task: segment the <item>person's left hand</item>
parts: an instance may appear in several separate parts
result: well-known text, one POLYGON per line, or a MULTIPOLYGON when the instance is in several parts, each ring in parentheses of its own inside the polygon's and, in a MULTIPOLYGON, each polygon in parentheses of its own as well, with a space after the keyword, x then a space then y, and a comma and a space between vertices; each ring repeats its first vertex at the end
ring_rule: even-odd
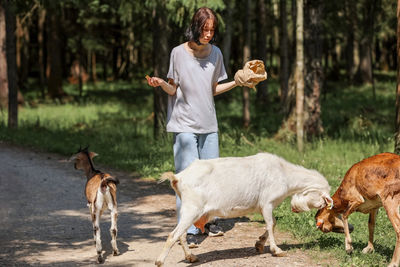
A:
POLYGON ((244 86, 249 87, 255 89, 255 86, 260 82, 267 79, 267 75, 263 61, 259 60, 253 60, 246 62, 246 63, 243 69, 239 70, 235 73, 234 80, 235 78, 235 83, 240 86, 244 86))

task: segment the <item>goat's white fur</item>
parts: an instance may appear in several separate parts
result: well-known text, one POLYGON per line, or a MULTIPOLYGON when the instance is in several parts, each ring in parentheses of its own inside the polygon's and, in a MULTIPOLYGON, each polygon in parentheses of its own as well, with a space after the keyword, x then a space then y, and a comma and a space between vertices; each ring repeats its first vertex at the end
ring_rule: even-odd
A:
POLYGON ((319 209, 332 202, 329 195, 330 187, 326 179, 318 172, 288 162, 282 158, 268 153, 260 153, 254 156, 242 157, 230 157, 207 160, 197 160, 183 171, 175 175, 171 173, 164 175, 161 179, 169 179, 173 188, 182 200, 180 221, 174 230, 170 233, 162 251, 156 262, 157 266, 162 266, 167 255, 173 244, 180 238, 186 259, 193 262, 197 258, 189 252, 184 238, 187 229, 195 222, 205 215, 210 219, 214 217, 231 218, 246 215, 252 212, 262 212, 266 225, 266 230, 256 243, 256 247, 259 252, 263 251, 265 242, 269 236, 271 253, 275 255, 280 255, 284 252, 276 245, 273 233, 275 222, 272 212, 286 197, 293 196, 291 201, 292 209, 298 212, 307 211, 313 208, 319 209))

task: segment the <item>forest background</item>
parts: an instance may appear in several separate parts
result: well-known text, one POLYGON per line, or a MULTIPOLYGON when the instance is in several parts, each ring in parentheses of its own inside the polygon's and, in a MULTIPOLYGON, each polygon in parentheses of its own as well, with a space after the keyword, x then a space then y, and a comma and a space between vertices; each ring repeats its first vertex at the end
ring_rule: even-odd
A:
MULTIPOLYGON (((157 178, 162 172, 173 170, 172 137, 165 132, 166 106, 167 95, 159 88, 154 89, 146 85, 145 74, 165 77, 168 69, 170 49, 184 41, 184 33, 194 12, 198 7, 207 6, 215 10, 221 24, 216 45, 222 50, 225 66, 230 78, 250 59, 264 60, 269 79, 259 84, 256 90, 238 87, 225 94, 215 97, 219 126, 221 156, 244 156, 263 151, 277 154, 294 163, 318 170, 328 178, 334 192, 348 168, 363 158, 382 152, 399 152, 397 139, 399 110, 397 98, 398 36, 397 2, 387 0, 340 0, 334 1, 312 0, 261 0, 229 1, 149 0, 139 1, 117 0, 101 0, 27 1, 0 0, 0 141, 21 145, 71 156, 81 146, 90 145, 90 149, 100 154, 96 162, 135 173, 139 176, 157 178)), ((315 251, 325 250, 332 253, 345 265, 386 265, 390 260, 395 240, 394 232, 384 212, 379 213, 376 237, 377 253, 363 256, 360 252, 367 240, 367 219, 365 215, 353 214, 349 221, 356 227, 353 235, 356 251, 352 256, 346 255, 343 248, 343 236, 309 231, 314 227, 313 213, 291 214, 289 205, 286 201, 275 213, 279 228, 290 231, 305 242, 303 247, 315 251)))

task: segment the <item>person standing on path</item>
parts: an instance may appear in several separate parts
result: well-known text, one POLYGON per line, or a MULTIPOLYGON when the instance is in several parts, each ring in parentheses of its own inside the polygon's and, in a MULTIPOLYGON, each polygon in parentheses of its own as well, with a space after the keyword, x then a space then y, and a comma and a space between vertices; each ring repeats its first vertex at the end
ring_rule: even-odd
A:
MULTIPOLYGON (((149 85, 153 87, 160 86, 168 95, 167 132, 174 132, 173 145, 175 172, 179 173, 191 164, 195 159, 211 159, 219 157, 218 127, 214 100, 213 96, 226 92, 239 85, 244 85, 239 82, 232 81, 220 84, 219 82, 228 78, 223 61, 223 56, 219 48, 213 44, 216 39, 218 31, 218 20, 214 11, 206 7, 202 7, 197 10, 192 18, 191 24, 185 33, 187 41, 174 48, 171 52, 169 70, 167 76, 168 82, 158 77, 146 77, 149 85)), ((199 246, 196 236, 200 231, 193 225, 187 230, 187 241, 190 248, 199 246)), ((206 225, 206 231, 213 236, 224 235, 222 230, 215 222, 206 225)), ((176 196, 177 213, 179 222, 181 202, 180 197, 176 196)))

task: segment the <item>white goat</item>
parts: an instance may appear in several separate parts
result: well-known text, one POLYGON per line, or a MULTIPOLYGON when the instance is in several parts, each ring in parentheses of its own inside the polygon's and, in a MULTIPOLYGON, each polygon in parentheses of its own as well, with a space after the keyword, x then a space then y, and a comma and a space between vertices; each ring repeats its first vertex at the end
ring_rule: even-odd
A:
POLYGON ((98 155, 93 152, 89 152, 87 146, 84 150, 81 149, 69 159, 74 161, 74 165, 75 169, 80 169, 85 172, 87 179, 85 190, 85 194, 87 199, 93 225, 93 231, 97 254, 97 260, 100 264, 104 261, 102 254, 102 249, 100 229, 100 218, 103 212, 107 207, 111 212, 111 226, 110 231, 112 239, 111 243, 113 250, 113 255, 115 256, 119 254, 116 241, 117 233, 117 218, 118 214, 117 209, 117 199, 116 199, 118 179, 107 173, 103 173, 94 168, 92 158, 98 155))
POLYGON ((276 245, 273 233, 275 222, 273 215, 273 209, 281 203, 287 196, 292 196, 291 205, 294 212, 308 211, 313 208, 319 209, 333 203, 330 197, 330 187, 327 181, 319 172, 292 164, 275 155, 267 153, 260 153, 254 156, 242 157, 231 157, 206 160, 197 160, 183 171, 175 175, 171 172, 162 174, 161 181, 169 179, 172 187, 182 200, 180 220, 175 229, 170 233, 161 253, 156 262, 156 266, 162 266, 172 245, 179 239, 185 254, 185 258, 191 262, 196 262, 196 256, 190 253, 185 238, 187 229, 193 224, 204 232, 204 224, 214 217, 229 218, 243 216, 253 212, 262 212, 266 225, 266 231, 259 238, 255 245, 259 253, 263 252, 265 242, 269 236, 271 254, 281 257, 285 253, 276 245))

